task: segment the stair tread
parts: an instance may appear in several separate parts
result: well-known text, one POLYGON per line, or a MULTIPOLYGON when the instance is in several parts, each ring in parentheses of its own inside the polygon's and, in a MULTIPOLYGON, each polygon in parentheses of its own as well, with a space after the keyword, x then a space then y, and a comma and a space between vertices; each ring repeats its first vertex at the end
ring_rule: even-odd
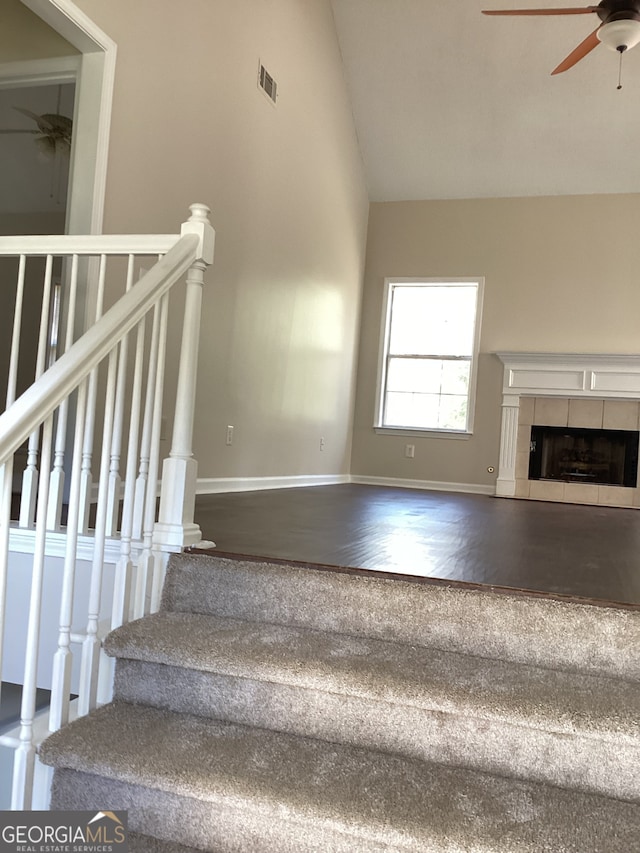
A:
POLYGON ((597 606, 526 595, 499 593, 490 590, 464 589, 438 584, 347 573, 325 567, 282 564, 262 560, 222 557, 211 554, 179 554, 170 558, 163 594, 162 609, 198 613, 274 623, 422 645, 432 645, 446 650, 563 669, 640 680, 640 611, 597 606))
POLYGON ((444 712, 502 719, 516 725, 543 728, 561 733, 626 740, 637 745, 640 739, 640 691, 634 682, 555 670, 386 641, 206 615, 172 612, 162 612, 121 627, 108 637, 104 648, 113 656, 232 676, 357 696, 444 712))
MULTIPOLYGON (((353 836, 355 850, 378 849, 377 844, 393 842, 389 849, 498 851, 583 853, 587 850, 602 853, 629 853, 640 835, 640 806, 618 800, 403 758, 398 756, 123 703, 113 703, 77 721, 46 739, 41 748, 41 758, 45 763, 177 795, 246 810, 246 820, 283 820, 311 824, 320 837, 324 827, 353 836)), ((149 831, 140 825, 131 827, 138 832, 149 831)))

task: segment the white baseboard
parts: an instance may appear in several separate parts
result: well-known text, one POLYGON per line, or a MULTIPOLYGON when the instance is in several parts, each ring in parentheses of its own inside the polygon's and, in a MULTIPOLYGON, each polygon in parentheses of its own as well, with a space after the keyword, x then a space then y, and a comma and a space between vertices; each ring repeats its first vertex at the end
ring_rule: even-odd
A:
POLYGON ((291 488, 341 484, 349 483, 352 479, 347 475, 295 475, 291 476, 279 476, 244 478, 198 478, 196 493, 201 495, 210 494, 291 488))
POLYGON ((467 493, 494 496, 496 486, 460 483, 352 475, 295 475, 293 476, 281 476, 246 478, 198 478, 196 493, 200 495, 304 487, 353 483, 358 484, 439 491, 467 493))
POLYGON ((495 496, 495 486, 489 485, 472 484, 408 479, 351 475, 350 482, 358 484, 427 490, 477 494, 495 496))

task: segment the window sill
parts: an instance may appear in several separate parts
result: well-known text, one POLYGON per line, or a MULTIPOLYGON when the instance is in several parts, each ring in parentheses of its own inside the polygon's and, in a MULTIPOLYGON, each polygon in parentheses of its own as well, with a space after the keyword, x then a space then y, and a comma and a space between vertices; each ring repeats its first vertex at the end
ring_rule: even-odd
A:
POLYGON ((472 437, 472 433, 465 431, 455 431, 431 429, 408 428, 374 427, 375 433, 381 435, 390 435, 414 437, 424 437, 467 440, 472 437))

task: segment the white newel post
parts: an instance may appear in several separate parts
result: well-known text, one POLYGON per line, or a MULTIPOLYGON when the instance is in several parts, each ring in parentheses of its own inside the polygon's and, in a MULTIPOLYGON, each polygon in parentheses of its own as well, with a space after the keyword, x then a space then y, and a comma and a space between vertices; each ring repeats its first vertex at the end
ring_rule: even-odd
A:
POLYGON ((516 465, 517 437, 519 414, 519 395, 504 394, 502 405, 502 419, 499 470, 496 485, 496 495, 500 496, 511 497, 515 495, 516 481, 515 469, 516 465))
POLYGON ((193 522, 197 476, 197 463, 193 456, 192 442, 195 406, 201 306, 205 269, 213 262, 215 233, 208 218, 210 210, 205 204, 193 204, 190 208, 192 214, 189 220, 181 226, 181 235, 196 233, 200 239, 197 259, 187 272, 185 307, 171 450, 163 465, 159 517, 154 529, 154 550, 175 551, 201 540, 200 528, 193 522))

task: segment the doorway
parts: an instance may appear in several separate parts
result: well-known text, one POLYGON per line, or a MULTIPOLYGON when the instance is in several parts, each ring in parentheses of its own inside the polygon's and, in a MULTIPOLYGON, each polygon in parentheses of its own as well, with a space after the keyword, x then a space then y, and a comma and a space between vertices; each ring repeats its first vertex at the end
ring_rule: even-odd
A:
MULTIPOLYGON (((34 130, 38 123, 32 116, 53 115, 71 119, 72 129, 68 149, 48 158, 45 152, 34 151, 36 139, 44 134, 18 133, 0 134, 0 144, 12 150, 11 158, 0 161, 0 194, 11 209, 10 221, 2 222, 3 208, 0 200, 0 234, 102 233, 107 157, 116 48, 112 40, 69 0, 10 0, 14 5, 11 34, 16 44, 24 47, 5 54, 13 61, 0 63, 0 127, 22 131, 34 130), (37 45, 54 42, 53 55, 37 51, 37 45), (30 39, 30 25, 39 32, 38 38, 30 39)), ((33 316, 33 323, 23 318, 22 329, 33 341, 22 338, 20 346, 18 392, 33 381, 40 317, 33 316)), ((77 328, 82 328, 92 295, 82 290, 76 301, 77 328)), ((0 317, 10 322, 14 307, 2 303, 0 317)), ((3 387, 6 382, 6 371, 0 370, 0 399, 4 402, 3 387)), ((42 288, 43 276, 36 273, 37 261, 29 260, 30 265, 42 288)), ((40 311, 41 299, 28 299, 36 314, 40 311)), ((15 296, 16 274, 11 273, 12 286, 4 289, 15 296)), ((10 341, 10 329, 3 329, 3 340, 10 341)), ((11 5, 2 10, 10 15, 11 5)))
POLYGON ((75 55, 46 59, 0 64, 0 85, 9 86, 11 78, 21 80, 21 85, 51 82, 53 73, 58 75, 58 83, 75 79, 74 120, 67 199, 66 232, 75 234, 101 233, 106 181, 108 147, 116 52, 116 44, 70 0, 20 0, 21 4, 33 12, 56 33, 68 42, 75 55))
MULTIPOLYGON (((70 159, 74 113, 75 81, 59 82, 0 87, 0 235, 61 234, 65 231, 70 159)), ((24 285, 26 298, 22 302, 22 317, 16 393, 21 394, 34 380, 44 279, 44 258, 31 258, 26 265, 24 285)), ((0 263, 0 393, 5 398, 12 339, 12 328, 16 294, 18 259, 2 257, 0 263)), ((54 289, 62 276, 60 260, 56 258, 57 266, 53 271, 54 289)))
POLYGON ((35 234, 61 234, 65 232, 70 160, 74 114, 75 80, 67 81, 0 88, 0 235, 35 234))

